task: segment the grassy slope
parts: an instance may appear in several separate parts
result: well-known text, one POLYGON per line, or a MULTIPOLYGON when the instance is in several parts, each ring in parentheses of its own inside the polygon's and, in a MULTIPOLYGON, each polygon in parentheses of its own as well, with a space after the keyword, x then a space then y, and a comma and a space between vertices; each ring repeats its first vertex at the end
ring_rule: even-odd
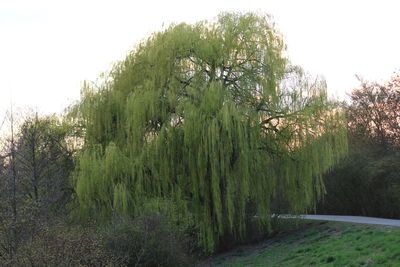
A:
POLYGON ((231 252, 217 256, 201 264, 201 266, 361 266, 365 265, 374 266, 400 266, 400 228, 391 227, 334 222, 322 222, 318 223, 308 223, 299 230, 293 231, 286 234, 275 237, 262 243, 256 245, 238 248, 231 252))

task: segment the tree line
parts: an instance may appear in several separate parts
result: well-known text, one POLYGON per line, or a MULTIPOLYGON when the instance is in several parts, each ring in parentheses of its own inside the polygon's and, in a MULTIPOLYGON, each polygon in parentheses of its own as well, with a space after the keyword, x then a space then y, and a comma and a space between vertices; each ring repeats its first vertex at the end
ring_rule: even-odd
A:
POLYGON ((395 73, 390 80, 384 83, 370 82, 360 80, 360 87, 352 91, 350 98, 350 103, 345 106, 348 127, 349 155, 334 170, 325 177, 325 184, 328 192, 323 202, 320 203, 318 210, 323 213, 357 215, 377 217, 399 218, 400 192, 399 160, 400 134, 400 75, 395 73))

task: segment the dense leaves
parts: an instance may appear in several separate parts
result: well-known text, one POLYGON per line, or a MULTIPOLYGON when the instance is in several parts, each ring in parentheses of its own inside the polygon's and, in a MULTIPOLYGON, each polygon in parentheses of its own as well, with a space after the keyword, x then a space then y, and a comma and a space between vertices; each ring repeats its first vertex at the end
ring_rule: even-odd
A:
POLYGON ((107 226, 102 235, 107 249, 113 253, 116 257, 116 262, 118 266, 169 266, 173 267, 178 266, 193 266, 193 263, 188 255, 189 249, 193 241, 185 237, 183 233, 179 231, 174 224, 161 214, 153 213, 148 213, 133 219, 124 216, 114 217, 111 224, 107 226))
MULTIPOLYGON (((72 109, 71 115, 76 125, 83 129, 84 148, 74 175, 79 209, 75 212, 78 217, 105 220, 115 213, 139 216, 147 202, 172 201, 179 209, 177 221, 193 216, 197 226, 199 242, 207 252, 214 250, 221 238, 228 234, 240 239, 246 230, 248 219, 257 214, 267 215, 272 211, 271 201, 278 198, 287 204, 286 211, 299 212, 313 206, 324 191, 321 177, 346 151, 346 131, 341 113, 327 100, 324 81, 313 82, 297 67, 291 66, 285 56, 285 44, 268 17, 252 15, 223 14, 213 23, 201 22, 194 25, 180 24, 154 34, 135 48, 124 60, 116 65, 100 85, 84 85, 81 103, 72 109)), ((261 216, 260 227, 269 228, 268 216, 261 216)))
POLYGON ((377 155, 375 151, 372 151, 367 148, 357 151, 353 151, 350 145, 350 150, 349 158, 344 161, 331 173, 325 177, 325 182, 327 194, 323 202, 318 206, 318 213, 346 215, 354 215, 375 217, 392 218, 400 218, 400 169, 398 164, 400 157, 399 152, 389 152, 377 155))

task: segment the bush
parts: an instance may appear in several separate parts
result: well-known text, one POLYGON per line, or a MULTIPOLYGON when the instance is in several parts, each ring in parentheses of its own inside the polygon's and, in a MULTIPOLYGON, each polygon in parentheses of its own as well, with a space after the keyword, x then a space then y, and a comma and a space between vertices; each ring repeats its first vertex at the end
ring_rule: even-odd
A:
POLYGON ((99 236, 91 228, 73 227, 65 223, 63 219, 55 217, 51 219, 47 216, 43 216, 39 203, 26 201, 23 206, 20 207, 16 216, 6 212, 0 213, 0 266, 111 266, 114 262, 112 254, 108 253, 103 245, 99 236))
POLYGON ((332 173, 325 177, 325 182, 327 193, 324 200, 317 206, 317 213, 349 215, 355 215, 390 218, 400 218, 400 167, 398 163, 400 160, 400 153, 387 151, 383 154, 375 155, 364 150, 363 153, 352 153, 348 159, 340 164, 332 173))
POLYGON ((111 224, 103 231, 103 236, 106 247, 113 253, 120 265, 135 266, 191 266, 192 262, 188 254, 187 248, 185 245, 188 241, 182 232, 178 231, 176 226, 172 223, 164 216, 154 212, 151 212, 134 219, 124 216, 113 217, 111 224))
MULTIPOLYGON (((9 235, 9 244, 15 244, 9 252, 6 257, 0 258, 0 266, 114 266, 115 261, 112 255, 106 251, 98 236, 88 228, 71 227, 62 222, 59 222, 50 224, 44 223, 32 233, 19 233, 23 238, 16 238, 16 235, 9 235)), ((8 226, 11 233, 18 233, 14 230, 21 227, 21 223, 15 225, 11 222, 8 226)))
POLYGON ((37 219, 39 212, 38 206, 33 202, 27 201, 23 206, 18 209, 18 214, 14 215, 10 210, 4 209, 0 214, 0 263, 4 264, 7 262, 12 262, 16 254, 18 254, 18 250, 23 244, 26 240, 31 238, 39 233, 42 228, 42 221, 39 219, 37 219))

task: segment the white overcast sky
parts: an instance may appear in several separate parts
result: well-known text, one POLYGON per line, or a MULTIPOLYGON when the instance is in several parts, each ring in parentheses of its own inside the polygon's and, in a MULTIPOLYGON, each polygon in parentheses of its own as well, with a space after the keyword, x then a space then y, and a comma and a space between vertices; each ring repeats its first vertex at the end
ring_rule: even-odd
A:
POLYGON ((314 75, 323 75, 327 81, 329 92, 342 99, 358 84, 355 73, 368 80, 387 80, 400 66, 400 1, 379 0, 375 1, 305 0, 265 0, 261 1, 245 0, 217 0, 181 1, 175 0, 155 1, 151 0, 129 1, 90 1, 86 0, 74 1, 36 1, 0 0, 0 125, 11 100, 16 107, 27 106, 36 109, 41 113, 47 114, 61 111, 75 100, 79 99, 81 83, 85 80, 93 81, 103 72, 109 71, 114 61, 123 59, 126 53, 138 42, 152 33, 173 22, 185 22, 192 23, 203 19, 211 20, 223 11, 253 11, 271 14, 284 37, 288 46, 288 54, 294 64, 298 64, 314 75))

